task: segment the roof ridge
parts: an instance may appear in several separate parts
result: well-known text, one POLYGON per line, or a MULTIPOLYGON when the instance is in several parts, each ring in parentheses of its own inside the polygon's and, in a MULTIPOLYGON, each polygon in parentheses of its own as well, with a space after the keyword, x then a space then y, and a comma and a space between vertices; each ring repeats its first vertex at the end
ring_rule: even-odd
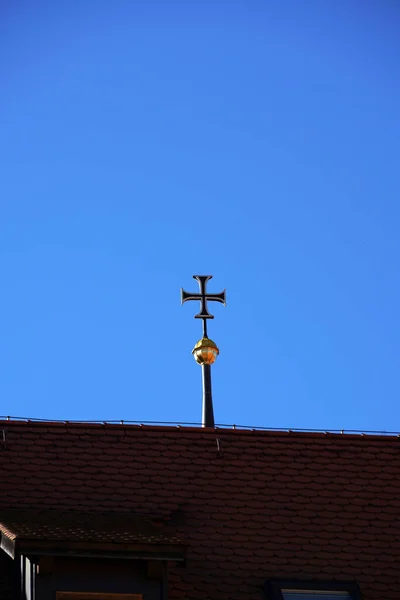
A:
POLYGON ((15 425, 45 427, 62 427, 110 429, 117 428, 125 428, 152 431, 167 431, 200 432, 204 434, 214 433, 245 434, 265 434, 281 436, 301 436, 347 438, 351 437, 359 439, 365 438, 384 439, 400 439, 400 432, 344 429, 288 428, 279 428, 229 424, 217 424, 212 428, 203 428, 200 423, 180 422, 173 422, 109 420, 105 421, 87 420, 64 420, 6 416, 0 416, 0 428, 15 425))

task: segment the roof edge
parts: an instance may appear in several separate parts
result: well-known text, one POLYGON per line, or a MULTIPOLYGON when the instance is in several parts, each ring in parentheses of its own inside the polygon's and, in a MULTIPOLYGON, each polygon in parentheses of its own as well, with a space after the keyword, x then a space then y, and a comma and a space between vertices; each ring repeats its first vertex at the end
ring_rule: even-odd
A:
POLYGON ((199 424, 185 423, 164 423, 125 421, 94 421, 33 419, 21 417, 0 417, 0 428, 14 427, 47 428, 63 428, 106 429, 113 430, 130 429, 147 431, 164 432, 200 433, 205 434, 255 435, 285 437, 313 437, 342 439, 340 438, 366 439, 371 440, 400 441, 400 432, 350 430, 332 430, 285 428, 273 428, 255 427, 243 425, 232 425, 218 424, 214 427, 203 427, 199 424))

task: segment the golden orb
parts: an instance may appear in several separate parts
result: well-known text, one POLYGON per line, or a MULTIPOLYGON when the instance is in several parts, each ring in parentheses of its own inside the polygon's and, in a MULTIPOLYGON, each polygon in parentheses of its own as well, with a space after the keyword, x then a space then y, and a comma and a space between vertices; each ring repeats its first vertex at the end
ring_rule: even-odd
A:
POLYGON ((201 365, 212 365, 215 361, 219 353, 219 350, 216 344, 210 338, 204 337, 198 341, 192 351, 192 353, 197 363, 201 365))

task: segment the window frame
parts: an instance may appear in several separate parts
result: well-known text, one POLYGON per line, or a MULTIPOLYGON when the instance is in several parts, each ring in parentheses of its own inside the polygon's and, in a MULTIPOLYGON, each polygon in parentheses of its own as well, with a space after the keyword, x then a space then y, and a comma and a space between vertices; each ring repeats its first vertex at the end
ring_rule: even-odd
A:
POLYGON ((299 590, 300 591, 305 590, 335 592, 348 592, 351 596, 352 600, 362 600, 360 589, 356 582, 333 581, 309 580, 283 579, 270 579, 265 582, 264 589, 266 600, 284 600, 283 598, 282 589, 289 591, 299 590))

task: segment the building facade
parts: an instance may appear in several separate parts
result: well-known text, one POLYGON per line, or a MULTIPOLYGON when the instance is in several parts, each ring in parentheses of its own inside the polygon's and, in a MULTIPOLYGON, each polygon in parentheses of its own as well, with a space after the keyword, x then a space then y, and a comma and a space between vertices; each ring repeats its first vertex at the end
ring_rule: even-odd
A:
POLYGON ((327 434, 227 429, 17 421, 0 421, 0 521, 1 541, 0 564, 0 598, 32 600, 231 600, 337 600, 400 600, 400 437, 394 436, 327 434))

